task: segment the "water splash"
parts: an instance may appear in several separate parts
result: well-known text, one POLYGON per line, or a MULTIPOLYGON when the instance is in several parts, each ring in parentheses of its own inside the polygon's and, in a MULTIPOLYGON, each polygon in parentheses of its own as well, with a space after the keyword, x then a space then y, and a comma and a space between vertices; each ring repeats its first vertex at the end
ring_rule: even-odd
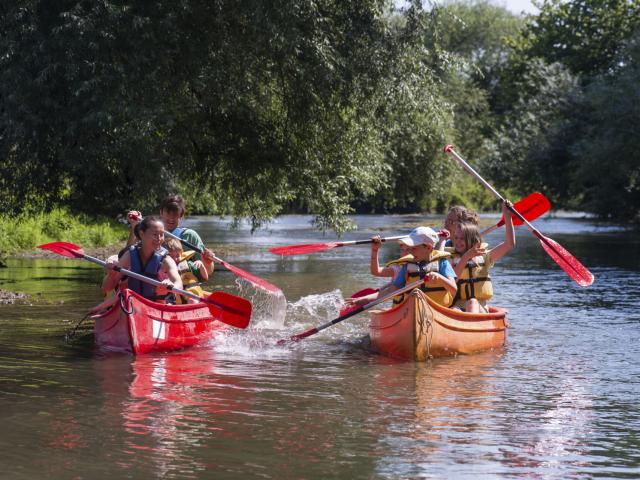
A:
POLYGON ((268 329, 279 329, 283 328, 287 309, 287 302, 286 298, 282 292, 274 293, 258 287, 242 278, 238 277, 235 282, 241 296, 252 302, 253 307, 251 323, 251 328, 268 329))
MULTIPOLYGON (((277 342, 290 334, 299 332, 314 325, 319 325, 339 316, 340 309, 343 304, 343 295, 340 289, 320 294, 314 294, 302 297, 295 302, 285 303, 286 315, 286 327, 284 313, 276 322, 272 316, 254 317, 249 328, 243 331, 233 330, 226 333, 215 339, 216 350, 231 352, 242 357, 267 357, 272 358, 287 355, 291 349, 277 346, 277 342)), ((274 301, 267 298, 263 295, 257 302, 268 301, 273 305, 274 301)), ((267 311, 262 304, 257 303, 259 311, 267 311)), ((253 297, 252 302, 257 301, 253 297)), ((278 313, 283 311, 278 309, 278 313)))
POLYGON ((344 302, 343 295, 340 289, 336 289, 332 291, 320 294, 314 294, 302 297, 298 301, 288 304, 287 313, 287 319, 298 322, 311 320, 314 324, 330 320, 339 316, 340 309, 344 302))

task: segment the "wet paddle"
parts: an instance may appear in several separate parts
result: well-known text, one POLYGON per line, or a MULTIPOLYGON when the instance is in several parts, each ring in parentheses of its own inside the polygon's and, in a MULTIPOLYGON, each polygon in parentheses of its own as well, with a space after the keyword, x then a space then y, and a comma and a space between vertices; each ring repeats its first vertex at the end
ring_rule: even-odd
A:
MULTIPOLYGON (((251 302, 243 298, 223 292, 214 292, 209 297, 203 298, 189 292, 176 288, 166 287, 171 291, 207 304, 212 315, 217 319, 229 325, 242 329, 247 327, 250 320, 252 309, 251 302)), ((63 242, 53 242, 37 246, 39 248, 44 249, 65 257, 71 258, 84 259, 102 266, 106 268, 107 262, 85 254, 82 247, 71 243, 63 242)), ((155 286, 159 286, 163 285, 161 282, 123 268, 116 266, 112 269, 125 275, 155 286)))
MULTIPOLYGON (((351 295, 350 298, 358 298, 375 293, 376 293, 380 290, 369 287, 361 290, 351 295)), ((342 316, 358 308, 357 304, 352 306, 346 306, 342 307, 339 313, 341 317, 342 316)))
POLYGON ((282 339, 277 342, 277 345, 284 345, 288 343, 296 342, 313 335, 331 326, 341 322, 390 299, 396 295, 400 294, 418 287, 422 284, 424 280, 418 280, 368 303, 362 306, 359 306, 353 309, 349 308, 346 313, 342 314, 338 317, 322 325, 315 327, 296 335, 291 336, 287 339, 282 339))
MULTIPOLYGON (((372 239, 367 239, 365 240, 339 242, 332 242, 308 244, 291 245, 273 248, 269 250, 272 253, 279 255, 299 255, 319 252, 335 248, 354 245, 360 245, 372 243, 372 239)), ((399 235, 401 236, 396 236, 381 238, 382 242, 397 240, 409 236, 407 235, 399 235)))
MULTIPOLYGON (((214 255, 213 257, 214 261, 218 262, 234 274, 243 278, 252 284, 272 293, 278 294, 282 294, 281 289, 274 285, 252 274, 230 264, 214 255)), ((164 234, 169 237, 179 240, 185 246, 201 254, 204 253, 202 249, 179 237, 165 230, 164 234)))
MULTIPOLYGON (((538 192, 534 192, 513 205, 513 206, 526 220, 531 221, 535 220, 549 211, 551 207, 549 200, 542 194, 538 192)), ((506 223, 503 217, 497 224, 482 231, 480 235, 484 236, 502 226, 506 223)), ((515 226, 523 225, 523 222, 516 216, 513 220, 514 227, 515 226)))
MULTIPOLYGON (((560 267, 579 285, 583 287, 591 285, 594 280, 593 274, 565 249, 555 241, 543 235, 534 227, 529 222, 523 215, 514 208, 510 207, 511 212, 523 222, 528 228, 540 241, 543 248, 560 267)), ((495 197, 504 202, 504 198, 487 182, 455 151, 452 145, 448 145, 444 147, 444 152, 452 154, 453 156, 464 169, 473 176, 486 188, 492 192, 495 197)))

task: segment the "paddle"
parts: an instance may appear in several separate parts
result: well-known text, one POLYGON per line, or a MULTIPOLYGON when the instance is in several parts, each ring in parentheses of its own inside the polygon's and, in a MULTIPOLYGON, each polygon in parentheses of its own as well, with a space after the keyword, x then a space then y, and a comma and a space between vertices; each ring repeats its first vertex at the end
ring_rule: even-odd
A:
MULTIPOLYGON (((374 289, 369 287, 361 290, 353 294, 352 294, 350 298, 357 298, 361 297, 375 293, 379 291, 379 289, 374 289)), ((346 306, 342 307, 339 313, 341 317, 342 316, 358 308, 357 304, 350 306, 346 306)))
POLYGON ((313 335, 331 326, 341 322, 390 299, 395 296, 418 287, 425 281, 423 280, 418 280, 401 288, 383 296, 364 305, 349 310, 335 319, 322 325, 315 327, 296 335, 291 336, 287 339, 282 339, 277 342, 277 345, 283 345, 292 342, 296 342, 313 335))
MULTIPOLYGON (((272 293, 278 294, 282 293, 281 289, 274 285, 252 274, 230 264, 214 255, 213 260, 221 264, 231 272, 245 279, 254 285, 272 293)), ((201 254, 204 253, 202 249, 179 237, 165 230, 164 234, 169 237, 179 240, 187 247, 201 254)), ((136 219, 140 217, 134 216, 132 217, 136 219)))
MULTIPOLYGON (((551 207, 549 200, 542 194, 538 192, 534 192, 513 205, 513 206, 527 221, 533 221, 549 211, 551 207)), ((484 236, 502 226, 505 224, 504 216, 497 224, 482 231, 480 235, 484 236)), ((512 220, 515 227, 516 226, 523 225, 523 222, 517 217, 512 220)))
MULTIPOLYGON (((207 304, 212 315, 218 320, 229 325, 242 329, 247 328, 251 316, 252 306, 250 302, 243 298, 223 292, 215 292, 205 299, 190 292, 173 287, 165 287, 171 291, 197 300, 207 304)), ((84 259, 102 266, 106 268, 107 262, 85 254, 82 247, 71 243, 63 242, 53 242, 37 246, 37 248, 44 249, 65 257, 84 259)), ((156 286, 164 285, 160 282, 145 276, 114 265, 113 269, 130 277, 135 278, 143 282, 156 286)))
MULTIPOLYGON (((271 252, 278 255, 296 255, 314 253, 340 247, 372 243, 371 239, 365 240, 338 242, 333 242, 309 244, 290 245, 281 247, 276 247, 269 250, 271 252)), ((397 240, 409 236, 407 235, 399 235, 401 236, 396 236, 381 238, 382 242, 397 240)))
MULTIPOLYGON (((593 274, 565 249, 555 241, 543 235, 534 227, 529 222, 526 218, 513 207, 509 207, 510 211, 524 223, 528 228, 540 241, 543 248, 560 267, 579 285, 583 287, 591 285, 594 280, 593 274)), ((444 147, 444 152, 452 154, 461 166, 489 190, 493 193, 495 197, 504 202, 504 198, 487 182, 455 151, 452 145, 448 145, 444 147)))

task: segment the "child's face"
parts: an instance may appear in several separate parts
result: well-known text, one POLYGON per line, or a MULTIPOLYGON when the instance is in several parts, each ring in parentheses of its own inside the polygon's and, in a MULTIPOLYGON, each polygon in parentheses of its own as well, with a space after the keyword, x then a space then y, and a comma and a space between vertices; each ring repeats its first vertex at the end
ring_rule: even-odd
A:
POLYGON ((168 253, 175 262, 177 264, 180 262, 181 252, 180 250, 173 250, 168 253))
POLYGON ((415 259, 419 261, 428 260, 433 249, 433 245, 429 244, 422 244, 411 247, 411 253, 415 259))
POLYGON ((466 248, 466 244, 464 236, 460 227, 459 226, 455 228, 454 232, 453 242, 455 250, 459 253, 463 253, 467 250, 466 248))

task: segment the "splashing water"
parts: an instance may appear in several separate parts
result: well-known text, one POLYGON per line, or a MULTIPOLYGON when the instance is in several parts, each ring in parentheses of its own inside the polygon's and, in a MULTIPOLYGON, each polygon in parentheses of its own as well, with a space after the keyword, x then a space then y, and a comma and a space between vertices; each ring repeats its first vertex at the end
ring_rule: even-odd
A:
POLYGON ((287 308, 287 302, 284 294, 280 291, 277 293, 270 292, 258 287, 242 278, 238 277, 235 282, 239 291, 239 295, 252 302, 253 307, 251 323, 251 328, 265 329, 283 329, 287 308))
POLYGON ((342 293, 340 288, 326 293, 309 295, 301 298, 298 301, 288 304, 287 315, 288 319, 303 320, 305 324, 310 320, 313 324, 328 321, 338 316, 340 309, 344 302, 342 293))
POLYGON ((320 294, 314 294, 302 297, 295 302, 287 303, 283 296, 275 299, 269 299, 267 295, 263 294, 257 299, 250 297, 262 314, 270 312, 264 302, 271 308, 276 307, 279 316, 276 322, 268 316, 254 317, 248 330, 240 331, 232 330, 215 339, 216 351, 231 351, 236 355, 244 357, 279 357, 291 350, 275 344, 285 336, 283 331, 296 333, 300 330, 325 322, 337 317, 343 302, 343 295, 340 289, 320 294), (285 311, 287 322, 286 329, 284 323, 285 311), (275 303, 282 300, 280 304, 275 303))

